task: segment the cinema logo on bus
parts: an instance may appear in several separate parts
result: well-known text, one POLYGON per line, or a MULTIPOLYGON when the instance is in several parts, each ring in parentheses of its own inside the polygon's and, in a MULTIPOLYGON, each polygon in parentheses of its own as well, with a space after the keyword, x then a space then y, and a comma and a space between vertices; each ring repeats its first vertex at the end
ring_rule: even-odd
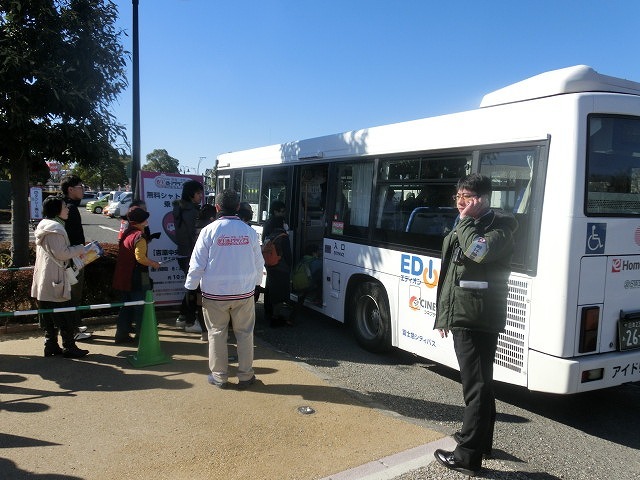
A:
POLYGON ((622 271, 633 271, 640 270, 640 261, 633 262, 616 258, 612 259, 612 273, 618 273, 622 271))
POLYGON ((415 295, 410 297, 409 302, 409 308, 415 311, 423 311, 426 315, 431 316, 435 316, 436 310, 436 302, 427 300, 421 297, 415 295))
POLYGON ((438 270, 434 268, 434 262, 432 259, 428 260, 428 264, 425 266, 422 258, 418 256, 407 254, 401 254, 401 265, 400 269, 402 274, 421 277, 423 283, 429 288, 434 288, 437 286, 439 277, 438 270))

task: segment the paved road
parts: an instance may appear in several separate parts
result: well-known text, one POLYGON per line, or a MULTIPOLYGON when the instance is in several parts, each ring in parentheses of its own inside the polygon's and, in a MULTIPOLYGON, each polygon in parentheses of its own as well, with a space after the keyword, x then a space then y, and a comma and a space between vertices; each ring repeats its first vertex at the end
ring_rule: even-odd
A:
MULTIPOLYGON (((498 412, 496 431, 496 458, 506 463, 514 472, 510 478, 561 479, 587 479, 612 478, 623 480, 640 479, 640 416, 637 409, 640 404, 640 382, 607 390, 571 396, 558 396, 529 392, 523 389, 499 384, 497 388, 498 412)), ((303 319, 293 328, 272 329, 258 324, 257 335, 279 349, 312 365, 333 381, 359 393, 366 399, 413 421, 449 435, 459 427, 462 414, 461 390, 457 372, 433 364, 423 359, 398 351, 385 355, 373 355, 358 348, 347 329, 332 320, 315 315, 303 319)), ((395 480, 406 480, 422 478, 441 478, 442 470, 435 477, 429 472, 433 465, 401 476, 395 480)), ((483 470, 483 478, 503 478, 499 472, 483 470)))
MULTIPOLYGON (((159 332, 150 332, 143 326, 143 342, 137 352, 140 359, 162 359, 139 369, 126 360, 136 354, 135 346, 114 345, 113 316, 108 325, 91 325, 94 334, 91 341, 83 344, 91 352, 81 360, 42 356, 42 337, 39 331, 0 335, 0 476, 3 480, 48 479, 109 480, 113 479, 168 480, 275 480, 361 480, 366 477, 351 470, 380 473, 369 480, 382 480, 407 470, 405 463, 425 465, 429 449, 445 440, 440 434, 359 402, 343 389, 331 385, 306 366, 257 341, 254 366, 258 380, 249 390, 237 389, 235 341, 231 338, 230 388, 222 390, 207 384, 207 346, 198 335, 186 333, 175 328, 173 311, 168 318, 158 311, 159 332), (301 415, 300 407, 312 406, 314 414, 301 415)), ((155 319, 149 317, 148 325, 155 329, 155 319)))
MULTIPOLYGON (((85 235, 87 241, 97 240, 100 243, 116 243, 120 224, 120 219, 112 219, 103 215, 93 214, 81 207, 80 209, 85 235)), ((0 223, 0 241, 11 241, 12 224, 8 223, 0 223)), ((33 234, 33 230, 29 227, 30 242, 35 241, 33 234)))

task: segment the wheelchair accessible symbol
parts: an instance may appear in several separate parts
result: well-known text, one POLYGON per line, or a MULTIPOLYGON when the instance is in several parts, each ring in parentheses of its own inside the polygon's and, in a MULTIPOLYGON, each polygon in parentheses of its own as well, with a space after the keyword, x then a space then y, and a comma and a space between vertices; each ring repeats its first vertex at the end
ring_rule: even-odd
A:
POLYGON ((587 229, 585 250, 585 254, 603 254, 605 249, 606 235, 606 223, 587 223, 587 229))

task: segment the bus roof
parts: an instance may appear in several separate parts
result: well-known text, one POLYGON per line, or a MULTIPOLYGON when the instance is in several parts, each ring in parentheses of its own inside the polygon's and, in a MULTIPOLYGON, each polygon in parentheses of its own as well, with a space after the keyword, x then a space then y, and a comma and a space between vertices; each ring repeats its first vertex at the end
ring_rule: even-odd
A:
POLYGON ((640 95, 640 83, 600 74, 590 67, 585 65, 577 65, 540 74, 510 85, 485 95, 480 105, 481 108, 564 94, 586 92, 601 92, 622 93, 640 95))
MULTIPOLYGON (((219 169, 246 167, 259 165, 263 166, 302 161, 309 162, 329 161, 333 159, 374 154, 378 155, 398 151, 419 151, 425 148, 424 129, 430 129, 430 144, 436 148, 448 148, 460 144, 460 127, 473 116, 485 116, 491 111, 485 107, 521 103, 530 100, 583 92, 605 92, 629 94, 640 96, 640 83, 600 74, 588 66, 580 65, 546 72, 485 95, 479 109, 362 129, 245 150, 218 154, 219 169)), ((503 132, 495 132, 466 129, 467 142, 474 143, 481 138, 487 142, 499 142, 503 132)), ((539 131, 536 138, 544 138, 546 131, 539 131)))

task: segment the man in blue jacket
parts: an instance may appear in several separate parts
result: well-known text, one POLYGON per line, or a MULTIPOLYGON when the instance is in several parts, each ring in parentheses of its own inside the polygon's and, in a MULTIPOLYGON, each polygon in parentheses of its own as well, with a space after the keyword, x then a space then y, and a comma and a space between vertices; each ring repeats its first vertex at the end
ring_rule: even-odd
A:
POLYGON ((493 388, 493 366, 498 336, 505 326, 510 264, 514 246, 513 234, 518 224, 513 217, 496 212, 490 208, 492 187, 490 178, 479 174, 471 174, 458 181, 457 192, 454 196, 459 214, 453 229, 444 240, 442 254, 441 275, 437 296, 437 311, 435 325, 444 339, 451 331, 459 366, 465 404, 462 429, 453 436, 459 444, 453 452, 438 449, 434 453, 436 460, 447 468, 472 476, 481 468, 483 455, 491 456, 496 409, 493 388))
POLYGON ((203 228, 198 237, 191 257, 185 287, 192 294, 199 285, 201 290, 204 319, 208 331, 209 347, 209 365, 211 373, 207 376, 209 383, 223 389, 228 387, 228 347, 227 342, 229 323, 232 322, 237 342, 238 366, 238 389, 244 389, 256 382, 252 366, 253 360, 253 333, 255 322, 254 290, 256 285, 261 284, 264 262, 257 233, 236 215, 239 205, 239 196, 235 191, 227 189, 216 196, 215 207, 219 214, 218 219, 203 228))

